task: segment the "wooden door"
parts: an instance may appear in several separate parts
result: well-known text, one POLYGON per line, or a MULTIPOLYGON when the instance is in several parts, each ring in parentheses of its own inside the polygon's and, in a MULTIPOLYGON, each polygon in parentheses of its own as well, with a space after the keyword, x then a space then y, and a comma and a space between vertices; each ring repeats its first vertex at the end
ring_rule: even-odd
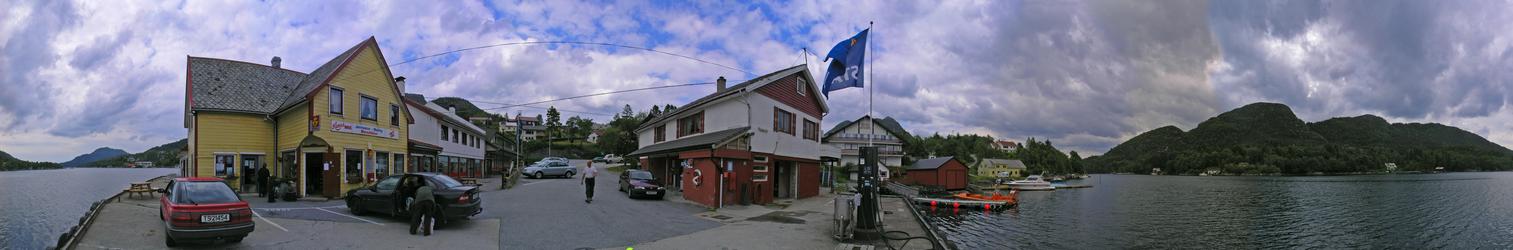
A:
POLYGON ((324 158, 324 163, 329 164, 330 168, 323 171, 322 191, 323 195, 329 198, 335 198, 339 197, 341 180, 339 174, 342 168, 339 161, 336 160, 341 158, 339 155, 334 153, 327 153, 324 158))

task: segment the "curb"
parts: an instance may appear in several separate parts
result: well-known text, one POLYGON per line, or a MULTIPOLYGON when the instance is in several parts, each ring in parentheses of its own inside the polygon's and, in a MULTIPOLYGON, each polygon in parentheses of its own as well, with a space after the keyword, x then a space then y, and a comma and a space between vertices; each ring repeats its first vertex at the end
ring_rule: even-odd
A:
MULTIPOLYGON (((67 231, 60 235, 58 241, 58 245, 52 249, 74 249, 80 237, 86 233, 98 215, 100 211, 106 205, 126 192, 122 191, 109 197, 93 203, 89 209, 79 220, 78 224, 72 227, 67 231)), ((152 178, 147 182, 174 175, 170 174, 152 178)))

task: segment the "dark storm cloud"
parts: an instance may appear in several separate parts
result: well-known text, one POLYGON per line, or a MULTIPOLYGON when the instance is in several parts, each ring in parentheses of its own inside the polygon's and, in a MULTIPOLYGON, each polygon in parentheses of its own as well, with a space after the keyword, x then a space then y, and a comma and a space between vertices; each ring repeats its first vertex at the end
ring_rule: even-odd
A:
POLYGON ((76 25, 78 16, 70 1, 43 1, 33 4, 31 14, 21 21, 24 25, 7 39, 0 50, 5 52, 0 59, 0 89, 0 117, 8 115, 13 119, 9 124, 0 124, 0 129, 7 131, 19 130, 23 121, 45 113, 54 97, 54 92, 39 75, 39 70, 57 61, 59 57, 52 44, 57 33, 69 26, 76 25))
POLYGON ((1227 93, 1225 107, 1235 107, 1256 100, 1278 101, 1292 105, 1302 113, 1313 113, 1320 117, 1363 112, 1378 112, 1389 116, 1413 119, 1436 117, 1479 117, 1491 115, 1505 107, 1510 75, 1502 73, 1513 66, 1508 50, 1509 19, 1507 3, 1475 1, 1335 1, 1325 2, 1295 1, 1216 1, 1210 16, 1215 36, 1219 38, 1228 69, 1215 73, 1220 93, 1227 93))
MULTIPOLYGON (((962 61, 961 69, 942 70, 945 74, 960 73, 956 80, 968 83, 958 89, 943 89, 940 82, 920 81, 918 89, 949 93, 963 100, 939 117, 965 126, 986 128, 1001 136, 1019 140, 1029 137, 1054 140, 1064 148, 1081 150, 1086 153, 1101 153, 1122 138, 1161 126, 1176 124, 1193 124, 1212 114, 1217 104, 1206 78, 1205 67, 1216 58, 1218 49, 1212 40, 1206 22, 1206 5, 1195 1, 1124 2, 1054 2, 1028 1, 999 4, 997 9, 988 9, 986 36, 980 37, 966 36, 945 45, 951 55, 962 61)), ((942 112, 925 108, 922 112, 942 112)))

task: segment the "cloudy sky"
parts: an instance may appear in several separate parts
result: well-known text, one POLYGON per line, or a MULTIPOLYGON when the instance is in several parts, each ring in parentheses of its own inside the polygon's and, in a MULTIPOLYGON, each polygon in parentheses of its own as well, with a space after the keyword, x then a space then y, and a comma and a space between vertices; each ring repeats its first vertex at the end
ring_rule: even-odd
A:
MULTIPOLYGON (((186 56, 224 58, 265 64, 274 56, 282 57, 284 67, 307 72, 369 36, 376 37, 390 64, 461 48, 524 41, 602 42, 649 48, 694 57, 760 74, 804 63, 803 48, 822 56, 837 42, 874 23, 871 58, 877 112, 897 118, 913 133, 975 133, 1020 140, 1031 137, 1051 139, 1061 148, 1094 156, 1141 132, 1170 124, 1188 130, 1207 117, 1255 101, 1288 103, 1307 121, 1372 113, 1396 122, 1438 122, 1458 126, 1506 146, 1513 145, 1513 111, 1504 108, 1513 94, 1512 4, 1502 1, 806 1, 762 3, 723 2, 427 1, 299 1, 295 2, 55 1, 0 0, 0 146, 0 150, 30 161, 64 161, 103 145, 137 152, 187 136, 182 124, 186 56)), ((394 74, 409 77, 409 91, 433 97, 458 96, 484 103, 519 103, 613 90, 710 81, 720 75, 739 81, 753 74, 643 50, 587 45, 518 45, 466 51, 393 66, 394 74)), ((626 103, 642 110, 653 104, 681 104, 713 91, 708 85, 597 97, 548 104, 602 122, 626 103)), ((850 89, 832 93, 824 127, 865 114, 866 91, 850 89)), ((527 108, 494 111, 536 114, 544 110, 527 108)), ((808 57, 812 69, 823 76, 818 57, 808 57)))

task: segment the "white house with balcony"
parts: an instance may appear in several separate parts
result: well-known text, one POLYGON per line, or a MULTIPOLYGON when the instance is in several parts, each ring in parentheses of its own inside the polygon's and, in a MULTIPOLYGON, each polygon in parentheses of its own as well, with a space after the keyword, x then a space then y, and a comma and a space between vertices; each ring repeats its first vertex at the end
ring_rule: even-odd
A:
POLYGON ((415 94, 407 94, 405 102, 415 120, 410 126, 410 148, 416 149, 411 161, 416 164, 412 171, 444 173, 456 177, 480 175, 483 171, 486 147, 485 131, 469 121, 457 115, 454 107, 443 107, 433 102, 426 102, 423 96, 415 94), (423 152, 430 148, 440 148, 435 155, 429 155, 423 152))
POLYGON ((903 168, 903 161, 905 142, 903 138, 912 137, 897 121, 890 117, 875 119, 869 116, 864 116, 854 120, 841 122, 826 132, 821 141, 826 145, 840 150, 839 165, 844 166, 859 166, 861 162, 859 149, 870 144, 879 147, 879 163, 888 169, 881 169, 886 173, 898 173, 898 171, 889 171, 903 168))
POLYGON ((680 190, 685 199, 711 207, 733 204, 744 201, 756 204, 767 204, 775 200, 811 197, 819 194, 821 161, 827 150, 820 142, 820 123, 829 110, 806 65, 797 65, 726 87, 724 78, 720 77, 714 92, 670 112, 650 117, 634 131, 638 137, 639 149, 627 155, 638 160, 642 166, 675 190, 680 190))

